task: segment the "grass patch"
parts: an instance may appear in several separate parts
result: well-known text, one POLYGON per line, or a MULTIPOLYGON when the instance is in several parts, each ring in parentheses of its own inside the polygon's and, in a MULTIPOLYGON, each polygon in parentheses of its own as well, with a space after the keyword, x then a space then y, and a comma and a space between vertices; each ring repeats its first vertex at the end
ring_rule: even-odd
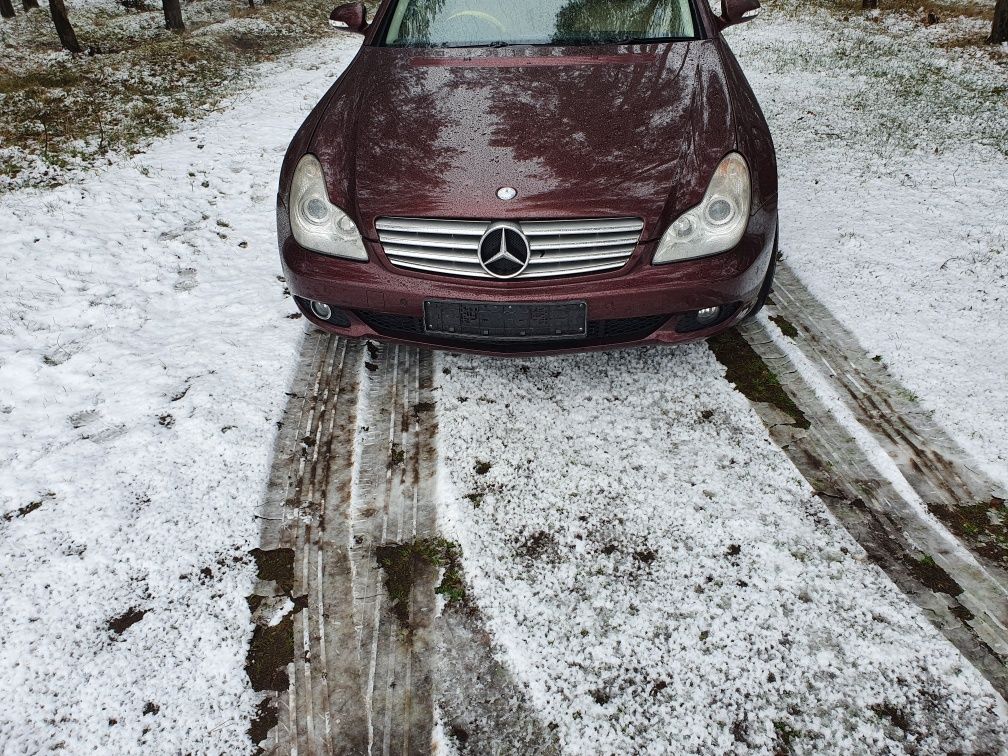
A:
POLYGON ((414 586, 425 576, 436 570, 441 570, 441 580, 435 590, 437 594, 444 595, 448 604, 460 604, 465 602, 465 592, 461 566, 461 549, 457 544, 440 538, 427 538, 401 544, 387 544, 376 548, 376 558, 386 577, 386 588, 391 601, 392 612, 404 629, 411 629, 410 612, 410 602, 414 586))
POLYGON ((794 419, 794 426, 805 429, 810 427, 808 419, 784 390, 777 378, 736 329, 731 329, 707 341, 716 358, 726 367, 726 379, 735 385, 751 402, 770 404, 794 419))
MULTIPOLYGON (((245 669, 253 690, 259 692, 267 690, 286 691, 288 686, 287 666, 294 660, 293 623, 295 614, 303 610, 307 603, 307 596, 293 597, 295 550, 287 548, 264 550, 256 548, 249 553, 255 561, 257 577, 262 581, 275 583, 279 595, 287 595, 295 607, 272 626, 260 624, 255 624, 247 655, 245 669)), ((253 595, 247 598, 250 611, 254 614, 262 600, 262 596, 253 595)), ((269 711, 265 709, 261 714, 268 719, 269 711)), ((262 725, 270 724, 266 720, 262 725)))
POLYGON ((1005 500, 998 497, 991 497, 988 501, 972 503, 962 503, 954 509, 931 503, 927 505, 930 512, 946 525, 954 534, 968 544, 979 554, 998 564, 1008 564, 1008 509, 1005 505, 1005 500))
POLYGON ((74 56, 61 50, 47 13, 41 8, 0 24, 0 192, 27 186, 51 186, 66 182, 70 172, 86 168, 115 157, 139 153, 150 140, 171 133, 181 120, 208 114, 226 98, 239 92, 248 67, 293 51, 325 36, 336 37, 327 23, 333 0, 279 0, 250 9, 218 0, 198 0, 185 5, 188 29, 179 34, 164 31, 160 5, 152 2, 144 12, 76 9, 72 18, 86 54, 74 56))
POLYGON ((943 593, 954 598, 962 594, 963 589, 945 570, 938 565, 930 555, 923 554, 915 560, 907 557, 904 561, 909 571, 917 581, 934 591, 943 593))
MULTIPOLYGON (((993 10, 990 4, 973 0, 897 0, 881 0, 879 10, 883 12, 895 12, 905 14, 909 16, 925 18, 928 13, 944 18, 959 16, 984 19, 990 22, 993 10)), ((817 4, 839 14, 850 15, 863 13, 862 0, 813 0, 812 5, 817 4)))
POLYGON ((769 319, 776 324, 783 334, 789 338, 793 339, 797 339, 799 333, 797 329, 788 319, 781 315, 772 315, 769 319))

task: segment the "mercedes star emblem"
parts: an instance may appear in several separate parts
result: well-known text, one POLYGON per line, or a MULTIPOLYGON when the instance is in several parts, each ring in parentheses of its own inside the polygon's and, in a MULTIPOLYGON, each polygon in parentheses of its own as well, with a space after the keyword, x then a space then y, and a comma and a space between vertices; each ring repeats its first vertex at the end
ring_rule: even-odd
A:
POLYGON ((498 198, 504 201, 509 201, 514 199, 517 195, 517 190, 511 187, 506 186, 500 188, 497 192, 498 198))
POLYGON ((496 278, 507 279, 520 275, 529 265, 531 254, 529 242, 519 226, 511 223, 502 222, 491 225, 481 239, 479 247, 479 256, 480 264, 487 273, 496 278))

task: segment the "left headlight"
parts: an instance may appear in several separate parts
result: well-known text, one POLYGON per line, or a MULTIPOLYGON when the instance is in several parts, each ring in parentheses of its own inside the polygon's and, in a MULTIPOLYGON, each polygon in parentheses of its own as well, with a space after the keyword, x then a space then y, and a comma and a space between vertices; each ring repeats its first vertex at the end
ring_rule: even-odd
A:
POLYGON ((751 203, 751 180, 747 164, 741 154, 732 152, 728 154, 717 167, 701 203, 682 215, 671 224, 659 244, 652 262, 659 264, 691 259, 720 253, 729 250, 740 242, 748 222, 751 203))
POLYGON ((314 155, 304 155, 298 164, 294 174, 290 193, 289 210, 292 233, 299 245, 313 251, 329 255, 363 261, 368 259, 361 234, 353 220, 340 208, 329 201, 321 164, 314 155))

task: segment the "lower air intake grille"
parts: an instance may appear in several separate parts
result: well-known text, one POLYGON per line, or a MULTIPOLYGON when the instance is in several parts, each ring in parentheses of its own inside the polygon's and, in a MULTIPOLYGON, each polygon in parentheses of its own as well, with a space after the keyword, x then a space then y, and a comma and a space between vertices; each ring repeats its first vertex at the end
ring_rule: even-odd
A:
POLYGON ((548 351, 637 341, 647 338, 666 323, 670 316, 664 315, 631 318, 588 321, 587 337, 582 339, 546 340, 517 340, 511 339, 504 341, 478 337, 449 337, 425 333, 422 318, 357 311, 356 315, 367 325, 379 334, 390 337, 423 342, 438 346, 487 348, 502 352, 548 351))

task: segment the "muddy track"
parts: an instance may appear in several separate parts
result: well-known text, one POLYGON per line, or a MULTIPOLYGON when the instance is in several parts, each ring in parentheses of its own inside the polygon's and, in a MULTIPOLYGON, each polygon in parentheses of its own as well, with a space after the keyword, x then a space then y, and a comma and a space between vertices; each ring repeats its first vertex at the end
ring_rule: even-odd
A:
POLYGON ((490 641, 475 610, 463 601, 437 609, 445 571, 438 559, 453 548, 438 537, 436 511, 436 417, 433 393, 433 358, 430 352, 400 346, 353 342, 312 331, 306 335, 298 369, 280 429, 264 507, 261 547, 254 552, 261 577, 250 600, 255 627, 247 666, 254 688, 268 693, 251 730, 261 752, 273 754, 430 754, 436 708, 461 753, 557 753, 554 736, 544 731, 504 669, 495 660, 490 641))
POLYGON ((888 453, 931 512, 962 540, 982 564, 1008 591, 1008 532, 1005 528, 1005 492, 974 465, 959 446, 888 372, 881 360, 867 355, 854 338, 810 293, 787 266, 783 264, 777 277, 770 312, 782 318, 796 330, 793 340, 807 357, 817 363, 862 426, 869 430, 888 453))
MULTIPOLYGON (((275 555, 274 562, 290 561, 292 611, 276 625, 267 647, 257 648, 257 634, 266 635, 271 617, 257 617, 251 650, 264 656, 258 664, 276 668, 272 685, 253 686, 270 691, 263 728, 269 732, 259 746, 266 753, 363 753, 367 747, 367 722, 363 701, 356 633, 348 612, 354 600, 348 549, 353 464, 364 346, 313 334, 308 334, 280 432, 263 514, 261 554, 275 555)), ((285 587, 265 579, 260 560, 260 579, 252 601, 283 595, 285 587)))
POLYGON ((788 335, 773 334, 755 321, 740 328, 744 343, 733 344, 731 334, 711 344, 716 354, 731 370, 751 375, 755 372, 746 351, 766 367, 766 376, 753 384, 778 383, 785 401, 766 401, 767 391, 739 386, 750 397, 776 443, 782 447, 831 510, 875 562, 922 609, 935 626, 983 673, 1003 698, 1008 696, 1008 602, 1003 562, 982 531, 973 539, 963 537, 958 509, 1003 498, 994 484, 968 465, 967 457, 921 408, 904 397, 905 391, 812 297, 784 265, 768 313, 788 335), (837 406, 823 399, 822 385, 814 389, 811 382, 820 380, 832 389, 853 420, 891 458, 909 486, 899 486, 882 473, 849 422, 840 422, 837 406), (798 355, 786 349, 781 338, 789 339, 801 350, 798 355))

